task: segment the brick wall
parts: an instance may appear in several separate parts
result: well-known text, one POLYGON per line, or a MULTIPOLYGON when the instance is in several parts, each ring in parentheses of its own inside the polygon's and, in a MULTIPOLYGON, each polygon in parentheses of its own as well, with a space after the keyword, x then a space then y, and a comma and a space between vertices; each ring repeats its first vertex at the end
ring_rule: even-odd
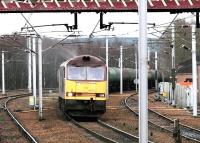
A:
POLYGON ((187 79, 185 78, 192 78, 192 74, 190 73, 180 73, 176 75, 177 82, 183 82, 187 79))

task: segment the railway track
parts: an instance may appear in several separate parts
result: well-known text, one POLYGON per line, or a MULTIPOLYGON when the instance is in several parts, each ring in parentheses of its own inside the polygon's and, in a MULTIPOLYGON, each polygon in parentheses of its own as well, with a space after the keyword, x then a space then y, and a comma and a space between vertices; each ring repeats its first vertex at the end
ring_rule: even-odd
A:
MULTIPOLYGON (((83 129, 90 134, 96 138, 104 142, 113 143, 128 143, 132 142, 137 143, 139 142, 139 138, 138 137, 126 132, 121 130, 106 123, 101 120, 97 120, 96 122, 79 122, 70 117, 68 114, 65 114, 66 117, 74 124, 79 127, 83 129)), ((153 143, 151 142, 149 141, 149 143, 153 143)))
POLYGON ((17 94, 19 95, 5 96, 1 98, 0 99, 0 108, 7 112, 7 113, 19 129, 19 130, 24 136, 26 138, 32 143, 38 143, 38 142, 31 134, 31 132, 30 134, 24 126, 23 128, 23 126, 17 119, 8 107, 8 103, 11 101, 16 99, 19 98, 25 97, 31 95, 29 94, 17 94))
MULTIPOLYGON (((149 108, 148 111, 149 118, 148 122, 153 125, 173 134, 174 126, 174 121, 171 119, 149 108)), ((200 143, 200 130, 193 128, 192 127, 181 124, 180 123, 180 128, 181 136, 185 138, 194 142, 196 142, 200 143)), ((127 97, 124 102, 126 107, 133 113, 137 116, 139 116, 138 109, 138 101, 136 99, 132 98, 130 98, 134 95, 131 95, 127 97)))
POLYGON ((5 97, 1 97, 0 100, 0 109, 5 109, 5 103, 8 99, 8 98, 4 96, 5 97))

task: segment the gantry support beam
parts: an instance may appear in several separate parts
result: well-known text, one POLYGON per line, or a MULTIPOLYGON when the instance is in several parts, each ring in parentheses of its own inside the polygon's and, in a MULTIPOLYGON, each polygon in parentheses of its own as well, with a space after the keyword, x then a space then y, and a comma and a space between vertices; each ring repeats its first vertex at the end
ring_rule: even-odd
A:
MULTIPOLYGON (((8 0, 1 0, 0 3, 0 13, 11 13, 32 12, 130 12, 138 11, 138 0, 74 0, 76 1, 68 0, 64 0, 60 1, 54 0, 49 1, 40 0, 36 1, 26 0, 22 1, 12 0, 8 2, 8 0)), ((198 0, 148 0, 148 11, 151 12, 196 12, 200 10, 200 1, 198 0)))

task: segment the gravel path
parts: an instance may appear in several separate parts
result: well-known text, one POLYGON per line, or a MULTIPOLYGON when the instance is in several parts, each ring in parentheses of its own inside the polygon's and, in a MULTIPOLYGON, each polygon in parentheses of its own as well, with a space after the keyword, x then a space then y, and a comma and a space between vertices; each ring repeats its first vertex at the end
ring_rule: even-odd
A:
MULTIPOLYGON (((8 115, 5 110, 1 108, 0 111, 0 143, 28 143, 28 141, 20 132, 15 124, 8 115)), ((8 96, 11 95, 15 94, 17 93, 13 93, 9 92, 8 96)), ((4 104, 2 100, 2 108, 4 104)), ((0 102, 2 97, 2 95, 0 98, 0 102)))
POLYGON ((15 112, 15 113, 17 117, 22 123, 31 133, 40 143, 51 143, 49 142, 56 143, 67 143, 65 142, 74 143, 89 143, 98 142, 94 138, 83 131, 83 130, 76 127, 69 121, 67 121, 62 113, 58 110, 57 99, 53 97, 49 99, 47 98, 44 99, 44 106, 45 108, 43 113, 45 120, 41 121, 38 120, 38 111, 35 111, 31 109, 28 105, 28 98, 18 99, 17 101, 13 101, 10 105, 9 107, 14 111, 16 110, 21 112, 15 112))

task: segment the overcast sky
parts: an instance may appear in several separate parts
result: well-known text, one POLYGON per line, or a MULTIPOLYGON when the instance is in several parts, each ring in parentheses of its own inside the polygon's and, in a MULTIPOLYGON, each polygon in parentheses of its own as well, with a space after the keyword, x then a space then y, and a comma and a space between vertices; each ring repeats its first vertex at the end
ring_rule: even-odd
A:
MULTIPOLYGON (((32 14, 28 13, 23 15, 29 19, 29 20, 32 25, 38 25, 55 24, 66 23, 70 25, 73 25, 73 15, 69 13, 34 13, 32 14)), ((1 35, 6 34, 10 34, 14 32, 20 32, 22 27, 24 26, 26 22, 20 13, 18 14, 12 14, 8 13, 10 14, 0 14, 0 21, 1 19, 0 26, 1 28, 0 33, 1 35)), ((99 20, 99 14, 93 13, 80 13, 82 14, 78 14, 78 31, 82 31, 79 33, 82 35, 86 35, 88 36, 92 31, 99 20)), ((138 25, 114 25, 114 31, 99 32, 93 35, 104 35, 108 34, 112 35, 137 37, 138 25)), ((104 16, 104 23, 106 24, 109 22, 138 22, 138 15, 135 11, 135 13, 106 13, 104 16)), ((177 14, 163 13, 149 13, 147 17, 148 17, 148 23, 156 23, 154 24, 159 25, 165 23, 167 23, 166 24, 159 28, 156 29, 160 31, 161 31, 168 26, 171 21, 173 20, 176 15, 177 14)), ((45 35, 51 37, 62 37, 71 33, 66 32, 54 32, 57 31, 66 31, 66 28, 63 26, 53 26, 55 27, 37 28, 36 31, 42 35, 45 35), (50 32, 52 33, 47 33, 50 32)), ((178 19, 187 17, 186 21, 191 21, 193 17, 192 17, 190 13, 186 13, 182 14, 178 14, 178 19)), ((157 32, 151 28, 150 28, 148 33, 155 32, 157 32)), ((95 30, 96 31, 100 31, 99 24, 95 30)), ((156 37, 150 34, 149 33, 149 37, 153 37, 155 38, 156 37)), ((161 34, 157 33, 153 33, 159 36, 161 34)))

